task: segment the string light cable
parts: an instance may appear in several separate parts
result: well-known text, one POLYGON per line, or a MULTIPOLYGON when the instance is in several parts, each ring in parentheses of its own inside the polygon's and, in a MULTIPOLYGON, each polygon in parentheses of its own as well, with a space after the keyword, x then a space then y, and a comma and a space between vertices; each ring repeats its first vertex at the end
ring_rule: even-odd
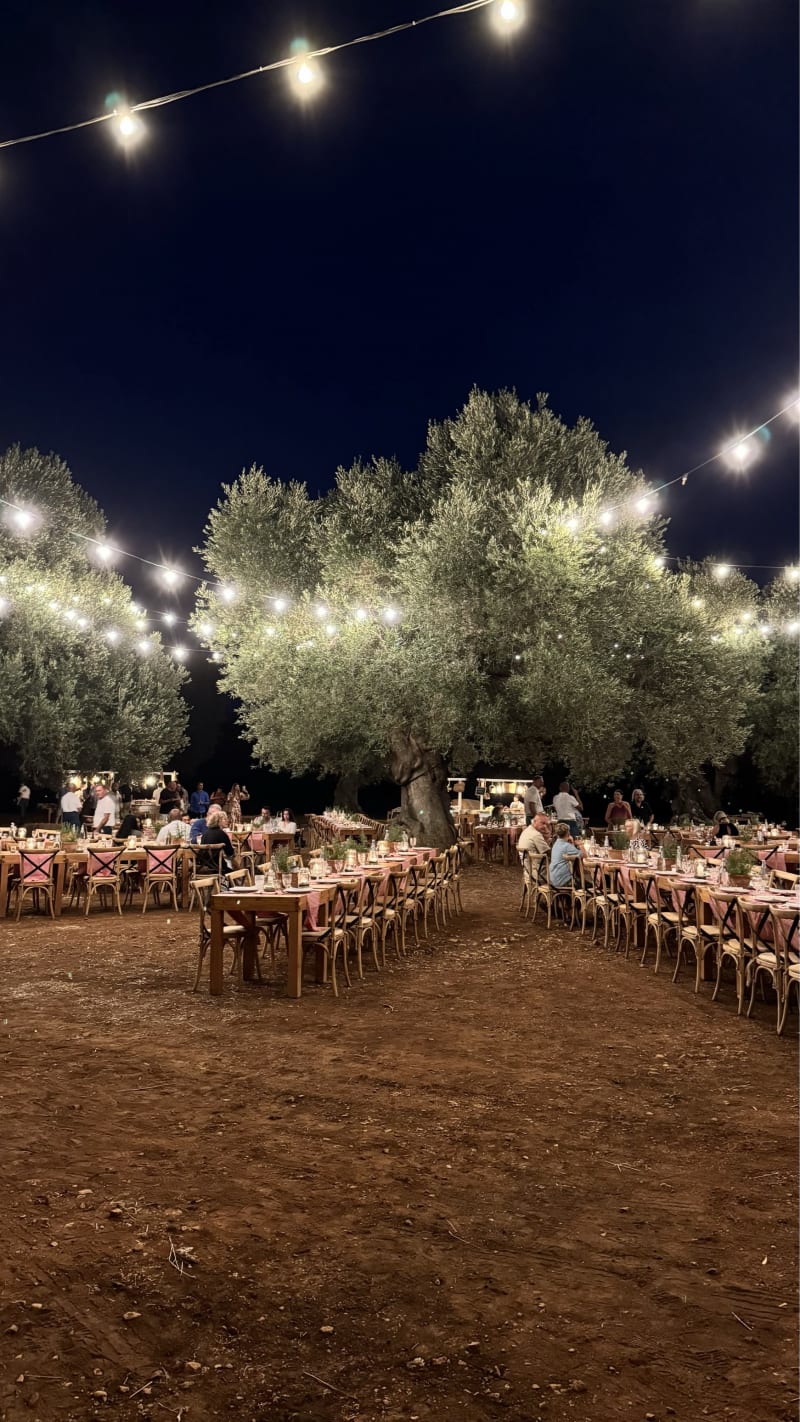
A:
POLYGON ((108 123, 116 123, 119 135, 123 140, 136 137, 136 115, 179 102, 195 96, 281 70, 293 69, 301 85, 313 81, 315 62, 348 49, 389 38, 440 20, 463 16, 492 7, 497 18, 497 29, 509 31, 517 27, 523 17, 522 0, 465 0, 461 4, 346 40, 313 49, 302 48, 276 60, 231 75, 126 106, 122 111, 116 109, 79 121, 0 141, 0 149, 6 149, 108 123))

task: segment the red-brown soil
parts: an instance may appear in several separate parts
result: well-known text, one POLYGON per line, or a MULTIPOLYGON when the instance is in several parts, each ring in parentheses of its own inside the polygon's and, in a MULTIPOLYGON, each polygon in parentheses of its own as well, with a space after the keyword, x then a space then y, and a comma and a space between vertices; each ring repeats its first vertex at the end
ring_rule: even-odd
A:
POLYGON ((465 880, 466 914, 399 965, 333 998, 312 984, 300 1002, 288 1001, 277 987, 227 985, 223 999, 192 993, 195 921, 165 913, 0 923, 2 1104, 0 1311, 0 1416, 8 1422, 228 1418, 290 1422, 612 1419, 796 1419, 796 1016, 778 1040, 772 1006, 758 1001, 752 1021, 737 1020, 730 983, 714 1005, 707 985, 694 997, 688 970, 679 985, 567 933, 528 926, 516 913, 517 873, 476 866, 465 880))

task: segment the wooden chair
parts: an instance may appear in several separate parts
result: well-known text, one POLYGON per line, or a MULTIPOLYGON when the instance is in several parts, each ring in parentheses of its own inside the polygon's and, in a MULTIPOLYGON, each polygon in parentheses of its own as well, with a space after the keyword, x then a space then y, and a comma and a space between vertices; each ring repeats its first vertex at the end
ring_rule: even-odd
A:
POLYGON ((550 862, 549 857, 543 862, 543 870, 537 883, 537 903, 542 902, 547 911, 547 929, 551 927, 553 911, 561 907, 563 911, 565 925, 569 911, 570 925, 574 924, 575 914, 573 867, 574 859, 565 859, 564 863, 569 865, 571 877, 570 885, 564 886, 554 886, 550 881, 549 872, 550 862))
POLYGON ((752 925, 753 912, 741 905, 743 939, 750 953, 749 965, 750 987, 747 1016, 751 1016, 754 1004, 757 984, 765 976, 769 978, 777 997, 777 1014, 776 1027, 779 1035, 785 1022, 784 1001, 790 985, 792 967, 800 964, 800 955, 797 950, 798 909, 790 906, 773 907, 761 912, 761 922, 756 927, 753 941, 747 936, 745 918, 749 917, 752 925), (765 919, 769 924, 769 936, 764 935, 765 919))
POLYGON ((162 888, 171 896, 174 909, 177 914, 177 847, 152 846, 147 848, 147 857, 143 880, 143 899, 142 912, 146 912, 150 899, 150 894, 153 893, 159 907, 159 895, 162 888))
POLYGON ((674 906, 672 895, 672 883, 670 878, 655 874, 651 876, 648 886, 648 907, 644 943, 639 965, 646 965, 649 942, 652 935, 655 941, 655 956, 654 973, 658 973, 664 948, 669 949, 670 934, 677 950, 677 937, 679 916, 674 906))
POLYGON ((613 864, 602 863, 594 866, 593 875, 593 885, 594 889, 592 901, 594 912, 594 916, 591 942, 596 942, 600 921, 603 921, 603 945, 607 950, 610 942, 615 943, 618 935, 618 913, 619 895, 617 889, 617 870, 613 864))
POLYGON ((121 917, 122 911, 120 892, 121 878, 120 863, 123 850, 90 850, 88 852, 87 869, 84 888, 86 892, 85 909, 85 917, 89 914, 92 898, 96 895, 100 896, 101 904, 105 894, 110 893, 121 917))
POLYGON ((519 912, 528 918, 532 904, 535 905, 536 893, 536 887, 542 855, 525 849, 520 856, 522 871, 522 885, 519 912))
POLYGON ((723 968, 727 961, 732 962, 735 970, 737 999, 737 1015, 741 1015, 744 1005, 745 990, 749 975, 748 962, 748 951, 742 940, 743 934, 742 917, 738 897, 736 892, 715 887, 697 891, 697 898, 707 906, 711 925, 715 930, 713 941, 717 969, 712 1001, 716 1001, 720 991, 723 968))
POLYGON ((595 897, 596 890, 594 869, 583 856, 577 862, 577 881, 574 887, 574 912, 579 921, 580 934, 586 933, 588 917, 590 910, 594 918, 596 914, 595 897))
POLYGON ((677 933, 677 946, 676 963, 672 979, 673 983, 677 981, 682 963, 685 949, 693 952, 695 960, 695 974, 694 993, 698 993, 703 976, 706 954, 715 947, 717 935, 716 927, 710 919, 699 891, 701 887, 699 880, 692 886, 687 886, 680 912, 680 918, 677 933))
POLYGON ((324 954, 327 965, 330 969, 331 984, 334 995, 338 998, 337 961, 341 949, 345 978, 349 988, 351 982, 347 960, 346 942, 348 934, 347 917, 352 901, 353 888, 351 884, 344 884, 340 882, 336 887, 334 899, 330 907, 327 924, 314 929, 304 929, 302 935, 302 946, 304 950, 311 948, 324 954))
MULTIPOLYGON (((210 947, 211 939, 211 926, 209 910, 209 902, 211 895, 219 890, 219 885, 215 876, 194 879, 194 887, 199 909, 199 946, 196 977, 192 991, 196 992, 199 986, 204 962, 210 947)), ((223 925, 223 945, 233 948, 233 960, 231 972, 237 972, 241 977, 242 951, 242 943, 245 936, 245 927, 238 925, 223 925)), ((256 954, 256 966, 259 982, 261 975, 256 954)))
POLYGON ((790 1005, 791 992, 794 987, 796 996, 800 997, 800 949, 798 945, 798 910, 787 907, 771 907, 774 939, 781 967, 781 1001, 777 1029, 779 1036, 783 1032, 790 1005))
POLYGON ((48 907, 51 917, 55 918, 54 897, 55 860, 57 851, 37 851, 21 849, 19 875, 14 880, 10 889, 16 896, 16 918, 19 922, 24 901, 27 896, 32 897, 34 912, 39 910, 39 894, 43 897, 48 907))
POLYGON ((647 888, 648 876, 641 876, 634 867, 626 867, 619 870, 618 929, 618 943, 621 939, 623 927, 625 936, 624 955, 627 960, 632 945, 636 947, 642 946, 639 939, 646 934, 648 907, 647 888))

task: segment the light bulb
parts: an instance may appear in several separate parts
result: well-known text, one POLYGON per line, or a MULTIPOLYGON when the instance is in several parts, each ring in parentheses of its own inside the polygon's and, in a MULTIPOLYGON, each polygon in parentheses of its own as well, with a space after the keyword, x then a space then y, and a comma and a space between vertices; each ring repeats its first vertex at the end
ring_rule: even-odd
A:
POLYGON ((120 633, 114 627, 106 630, 106 639, 113 644, 119 640, 120 633))
POLYGON ((786 568, 785 572, 787 579, 791 582, 797 582, 800 578, 800 569, 794 566, 790 566, 786 568))
POLYGON ((236 588, 231 585, 222 585, 219 589, 219 595, 223 601, 229 604, 236 600, 237 594, 236 588))
POLYGON ((175 659, 181 661, 185 659, 187 655, 187 649, 180 645, 172 647, 172 652, 175 659))
POLYGON ((743 622, 747 622, 751 621, 753 617, 753 613, 748 610, 744 610, 740 615, 740 620, 743 622))
POLYGON ((704 605, 704 600, 699 597, 694 597, 691 604, 693 608, 698 609, 702 609, 704 605))
POLYGON ((760 446, 754 438, 749 436, 737 441, 722 451, 726 461, 731 468, 743 470, 759 456, 760 446))
POLYGON ((758 630, 762 636, 767 636, 771 634, 772 629, 770 625, 766 623, 760 623, 758 626, 758 630))
POLYGON ((495 4, 492 8, 492 17, 495 28, 502 33, 508 33, 518 28, 524 22, 524 12, 522 0, 495 0, 495 4))
POLYGON ((137 647, 138 651, 143 654, 147 654, 151 652, 152 648, 152 643, 148 640, 144 639, 138 642, 137 647))
POLYGON ((387 623, 395 623, 399 618, 399 614, 397 610, 391 606, 384 609, 383 615, 384 619, 387 623))
POLYGON ((613 512, 610 510, 603 510, 599 516, 599 522, 604 527, 610 527, 613 522, 613 512))
POLYGON ((9 606, 8 601, 4 598, 0 598, 0 616, 4 616, 7 611, 9 606))
POLYGON ((162 579, 166 586, 170 588, 176 587, 180 581, 183 575, 179 570, 166 567, 162 571, 162 579))
POLYGON ((333 623, 328 623, 325 628, 326 634, 329 636, 333 636, 337 633, 337 628, 333 623))
POLYGON ((367 618, 368 615, 366 610, 362 608, 357 608, 355 612, 355 619, 359 622, 364 622, 367 618))
POLYGON ((276 628, 268 623, 264 628, 264 632, 266 636, 271 637, 275 635, 276 628))
POLYGON ((323 619, 328 616, 328 609, 323 605, 321 604, 316 606, 315 610, 315 614, 318 618, 323 619))
POLYGON ((576 533, 580 525, 580 520, 576 517, 571 517, 565 521, 564 527, 569 533, 576 533))
POLYGON ((129 147, 136 143, 144 136, 145 128, 141 119, 135 114, 127 110, 114 115, 113 126, 118 141, 125 147, 129 147))
POLYGON ((790 634, 796 634, 800 628, 800 622, 796 621, 790 621, 786 626, 786 631, 790 634))
POLYGON ((214 631, 213 625, 208 622, 199 623, 198 630, 201 636, 208 638, 212 636, 214 631))
POLYGON ((322 76, 318 65, 306 55, 301 54, 296 63, 289 66, 287 73, 294 94, 304 102, 313 98, 322 86, 322 76))
POLYGON ((721 580, 727 578, 731 571, 730 565, 723 563, 716 565, 713 570, 714 576, 721 580))
POLYGON ((283 597, 277 597, 273 599, 273 604, 276 612, 280 613, 286 610, 288 606, 288 601, 283 597))
POLYGON ((176 620, 176 615, 171 612, 167 612, 162 614, 163 620, 168 626, 173 626, 176 620))
POLYGON ((636 508, 637 512, 643 515, 649 513, 651 507, 651 503, 650 499, 646 497, 641 497, 636 503, 636 508))
POLYGON ((77 617, 77 614, 74 608, 68 608, 64 614, 66 620, 71 621, 75 621, 77 617))
POLYGON ((27 531, 33 526, 34 520, 34 515, 29 511, 21 508, 13 510, 12 521, 18 530, 23 532, 27 531))
POLYGON ((96 544, 96 554, 102 563, 107 563, 112 560, 115 551, 111 546, 103 542, 96 544))
POLYGON ((660 570, 664 568, 665 564, 665 557, 661 555, 657 555, 653 560, 653 565, 655 569, 660 570))

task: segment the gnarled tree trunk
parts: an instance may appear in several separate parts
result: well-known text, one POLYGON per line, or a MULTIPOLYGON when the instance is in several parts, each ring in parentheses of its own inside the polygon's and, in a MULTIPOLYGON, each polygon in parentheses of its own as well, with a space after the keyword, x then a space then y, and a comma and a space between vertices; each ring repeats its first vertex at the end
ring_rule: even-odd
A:
POLYGON ((438 848, 445 848, 454 842, 456 835, 447 799, 447 766, 439 754, 422 745, 411 735, 397 732, 392 741, 391 771, 393 779, 401 786, 402 821, 420 842, 438 848))
POLYGON ((361 808, 359 801, 359 778, 353 771, 340 776, 337 782, 334 793, 334 806, 352 812, 361 813, 361 808))

